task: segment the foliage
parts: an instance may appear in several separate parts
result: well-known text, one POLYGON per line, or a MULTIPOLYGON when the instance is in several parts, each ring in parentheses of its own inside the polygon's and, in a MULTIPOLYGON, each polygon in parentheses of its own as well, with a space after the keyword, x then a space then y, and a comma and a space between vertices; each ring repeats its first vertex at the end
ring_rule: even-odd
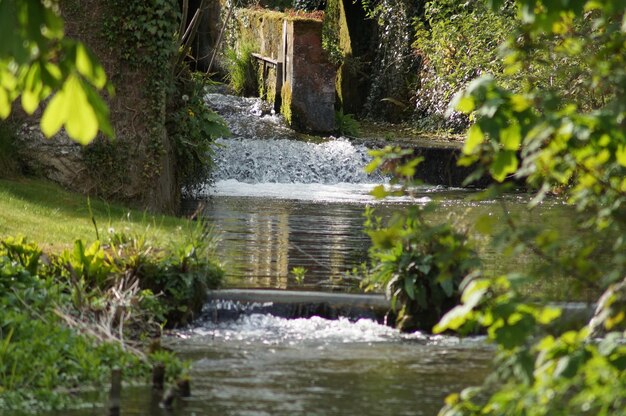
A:
POLYGON ((373 265, 364 281, 365 289, 370 290, 383 288, 391 302, 392 308, 397 314, 396 327, 404 330, 429 329, 450 309, 458 302, 460 281, 478 265, 475 253, 469 246, 467 236, 456 231, 447 223, 430 225, 423 216, 435 206, 425 207, 412 207, 400 214, 396 214, 387 222, 383 223, 380 217, 375 217, 370 209, 367 213, 366 231, 373 242, 368 254, 373 265))
POLYGON ((326 52, 330 62, 338 66, 341 64, 344 58, 340 45, 340 21, 341 17, 340 6, 340 0, 328 0, 326 5, 324 18, 322 25, 322 49, 326 52))
MULTIPOLYGON (((457 110, 470 114, 475 123, 467 133, 462 164, 477 164, 476 176, 487 173, 500 183, 512 176, 536 191, 531 206, 538 204, 556 189, 568 203, 577 207, 582 217, 581 234, 567 242, 556 233, 520 225, 509 219, 511 233, 496 235, 494 242, 501 252, 510 255, 529 250, 544 259, 548 275, 558 269, 566 272, 579 285, 596 284, 605 287, 626 277, 626 204, 626 140, 624 125, 626 114, 626 7, 622 1, 544 1, 518 0, 518 22, 506 44, 505 71, 519 78, 521 87, 517 92, 501 86, 490 76, 472 82, 454 101, 457 110), (556 81, 552 87, 536 81, 549 69, 556 81), (602 245, 603 235, 609 244, 602 245)), ((626 349, 623 344, 624 332, 618 332, 626 316, 621 290, 607 292, 610 301, 601 303, 610 311, 599 311, 604 332, 612 330, 601 340, 592 340, 586 327, 564 333, 553 322, 561 312, 558 308, 528 302, 519 292, 519 283, 544 277, 535 271, 466 282, 462 303, 443 318, 437 328, 465 331, 477 326, 483 327, 497 348, 497 359, 493 378, 481 388, 473 388, 449 397, 441 415, 524 415, 621 414, 625 412, 626 349)), ((492 197, 507 187, 495 185, 488 191, 492 197)), ((493 0, 490 6, 498 8, 502 2, 493 0)))
MULTIPOLYGON (((366 211, 365 229, 373 244, 368 251, 371 265, 362 285, 367 290, 384 289, 391 302, 392 310, 397 313, 396 326, 402 330, 429 329, 450 309, 459 301, 459 285, 463 278, 472 274, 479 265, 477 257, 470 245, 467 235, 455 230, 453 223, 430 224, 425 218, 426 214, 436 208, 433 204, 426 206, 413 206, 395 214, 385 222, 370 209, 366 211)), ((389 147, 371 152, 375 158, 367 168, 370 172, 377 168, 392 172, 403 187, 387 189, 383 186, 378 187, 371 193, 379 199, 391 195, 402 195, 410 191, 416 166, 423 160, 411 157, 413 152, 389 147)))
POLYGON ((281 106, 280 111, 287 123, 291 125, 292 121, 292 112, 291 108, 292 100, 292 93, 291 84, 287 80, 283 85, 281 89, 281 106))
POLYGON ((57 310, 66 300, 66 287, 47 272, 41 258, 41 252, 36 245, 20 238, 2 240, 0 247, 0 409, 16 409, 25 408, 31 412, 39 408, 56 408, 66 406, 72 398, 58 389, 78 389, 87 384, 101 384, 107 380, 110 368, 114 366, 125 367, 128 379, 147 376, 148 368, 140 358, 123 350, 117 343, 100 343, 94 338, 78 333, 65 326, 57 310))
POLYGON ((343 109, 341 109, 335 113, 335 120, 338 132, 342 135, 356 137, 360 135, 360 123, 356 120, 352 114, 344 114, 343 109))
MULTIPOLYGON (((88 309, 91 313, 102 308, 102 299, 113 289, 133 291, 136 299, 130 303, 149 308, 151 318, 145 318, 143 311, 128 312, 126 326, 140 330, 168 323, 173 326, 187 322, 200 312, 207 290, 219 286, 223 278, 223 272, 213 259, 214 242, 203 224, 190 226, 187 232, 187 239, 182 242, 173 242, 167 247, 159 248, 144 234, 132 234, 111 230, 105 248, 97 241, 88 247, 79 239, 71 252, 67 250, 51 259, 51 265, 54 275, 64 279, 70 285, 74 307, 78 310, 88 309), (158 305, 153 297, 158 295, 158 305)), ((131 305, 123 305, 126 309, 131 305)))
POLYGON ((41 131, 50 138, 63 127, 71 138, 84 145, 94 139, 99 130, 112 138, 113 133, 109 120, 108 108, 98 92, 108 86, 107 78, 101 65, 84 44, 64 37, 64 26, 56 1, 45 1, 15 0, 0 2, 0 37, 3 41, 0 48, 0 118, 5 119, 10 115, 13 102, 21 96, 21 105, 26 113, 33 114, 41 103, 49 99, 41 119, 41 131))
POLYGON ((306 268, 302 267, 293 267, 291 271, 291 272, 294 277, 295 281, 298 285, 302 285, 306 276, 306 274, 308 271, 306 268))
POLYGON ((375 52, 375 56, 370 65, 371 86, 365 106, 365 110, 368 116, 375 118, 381 118, 394 122, 399 121, 405 114, 398 111, 397 103, 409 103, 411 88, 416 76, 418 61, 411 48, 414 36, 412 25, 414 18, 420 15, 422 3, 408 0, 367 0, 362 2, 368 17, 376 22, 378 29, 376 41, 378 46, 375 52))
POLYGON ((130 65, 136 68, 143 66, 159 64, 163 66, 154 68, 155 74, 161 74, 154 81, 168 77, 163 77, 163 71, 169 68, 176 55, 177 42, 175 36, 181 16, 177 2, 169 0, 156 0, 152 2, 128 2, 121 0, 113 0, 109 2, 110 14, 104 25, 104 33, 108 39, 122 54, 122 58, 130 65))
POLYGON ((258 84, 257 73, 255 69, 252 54, 258 48, 250 41, 242 41, 238 48, 234 49, 230 49, 226 51, 227 65, 228 72, 227 76, 230 85, 234 90, 236 94, 246 96, 251 96, 256 94, 258 89, 257 84, 258 84))
POLYGON ((452 112, 446 116, 446 110, 454 94, 464 87, 473 79, 484 74, 492 74, 500 80, 506 80, 498 53, 498 48, 512 29, 515 17, 515 10, 511 1, 506 1, 502 7, 493 11, 482 1, 459 2, 454 0, 434 0, 426 3, 423 17, 415 20, 416 35, 413 47, 421 59, 420 79, 416 94, 415 110, 418 112, 418 125, 429 129, 450 128, 457 131, 467 128, 468 120, 462 113, 452 112))
POLYGON ((177 377, 187 369, 172 353, 156 350, 148 357, 136 347, 138 339, 159 334, 167 319, 172 324, 182 323, 191 318, 204 303, 206 290, 220 284, 223 273, 212 260, 214 243, 203 223, 186 230, 188 239, 184 245, 174 243, 162 249, 157 248, 143 235, 130 235, 111 231, 105 245, 97 241, 88 246, 81 240, 76 241, 73 250, 67 250, 59 255, 52 254, 44 255, 38 246, 21 237, 0 239, 0 409, 40 408, 57 408, 66 406, 74 399, 60 391, 105 383, 112 367, 123 367, 128 380, 147 377, 149 363, 164 363, 169 378, 177 377))
POLYGON ((326 0, 293 0, 293 9, 299 11, 306 11, 308 12, 318 10, 324 10, 326 6, 326 0))
POLYGON ((208 107, 204 100, 204 91, 205 83, 204 79, 194 75, 187 80, 179 79, 177 90, 182 96, 170 98, 170 109, 167 116, 167 126, 168 132, 175 144, 177 173, 179 181, 187 193, 192 193, 197 187, 210 182, 213 163, 212 159, 213 153, 212 145, 216 138, 229 136, 230 132, 223 119, 208 107))

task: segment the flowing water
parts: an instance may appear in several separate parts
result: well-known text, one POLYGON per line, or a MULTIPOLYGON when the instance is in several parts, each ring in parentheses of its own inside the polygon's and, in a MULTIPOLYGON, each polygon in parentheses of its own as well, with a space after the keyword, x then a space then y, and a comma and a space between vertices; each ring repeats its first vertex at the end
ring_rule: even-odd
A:
MULTIPOLYGON (((191 362, 192 396, 176 403, 170 411, 158 406, 158 397, 147 387, 126 387, 123 391, 121 408, 123 416, 169 416, 218 415, 222 416, 319 415, 337 416, 352 415, 396 415, 435 416, 446 395, 482 381, 487 372, 492 353, 480 338, 466 339, 418 334, 407 335, 367 320, 353 322, 343 319, 332 321, 316 318, 291 320, 258 314, 240 317, 237 321, 217 323, 204 321, 168 340, 166 344, 191 362)), ((106 415, 104 408, 63 411, 64 416, 106 415)))
MULTIPOLYGON (((421 334, 405 335, 372 321, 326 320, 319 318, 289 320, 264 314, 244 314, 235 320, 214 323, 209 312, 190 328, 166 338, 165 343, 191 362, 192 396, 167 411, 159 407, 148 387, 125 388, 122 405, 123 415, 364 415, 436 415, 444 397, 469 385, 480 384, 488 370, 491 351, 480 338, 463 340, 453 337, 434 337, 421 334)), ((415 190, 415 197, 379 202, 367 193, 386 178, 362 173, 368 161, 367 149, 341 138, 307 141, 290 131, 262 102, 209 93, 206 100, 225 117, 235 135, 218 141, 214 182, 193 199, 186 201, 187 211, 196 211, 199 205, 221 240, 217 252, 225 262, 230 287, 301 288, 316 290, 337 289, 345 272, 366 260, 369 243, 362 226, 365 206, 374 206, 383 217, 410 204, 423 204, 435 199, 441 204, 431 219, 453 221, 469 227, 485 212, 498 217, 499 202, 467 202, 468 190, 426 186, 415 190), (296 282, 290 271, 296 266, 308 269, 303 282, 296 282)), ((507 210, 528 220, 559 228, 566 226, 571 217, 562 213, 565 208, 555 202, 530 212, 524 206, 525 195, 507 197, 507 210)), ((487 267, 494 272, 507 267, 494 256, 483 241, 481 251, 491 261, 487 267)), ((103 409, 82 410, 70 414, 103 414, 103 409)), ((515 261, 526 262, 522 255, 515 261)))
MULTIPOLYGON (((269 106, 256 99, 209 94, 206 101, 227 119, 234 137, 218 140, 216 145, 214 183, 207 185, 199 195, 202 200, 186 200, 186 210, 194 212, 200 202, 204 207, 203 213, 221 237, 218 253, 225 264, 230 286, 302 289, 325 289, 343 287, 345 274, 367 260, 369 238, 363 231, 365 206, 374 206, 380 215, 387 216, 393 211, 405 209, 408 204, 424 204, 434 200, 439 203, 439 208, 432 216, 432 221, 452 221, 471 230, 478 217, 487 214, 503 219, 498 201, 469 202, 470 191, 427 185, 415 189, 413 198, 400 198, 378 201, 369 195, 370 190, 387 179, 377 174, 366 175, 364 168, 370 161, 367 148, 342 138, 312 139, 298 135, 284 126, 280 116, 273 114, 269 106), (295 266, 306 268, 304 282, 296 282, 291 272, 295 266)), ((547 203, 532 212, 526 209, 527 196, 512 196, 506 197, 507 211, 527 221, 566 230, 572 214, 557 201, 547 203)), ((486 241, 478 238, 481 254, 489 261, 486 268, 494 273, 531 261, 523 255, 515 259, 516 264, 504 264, 494 257, 486 241)))

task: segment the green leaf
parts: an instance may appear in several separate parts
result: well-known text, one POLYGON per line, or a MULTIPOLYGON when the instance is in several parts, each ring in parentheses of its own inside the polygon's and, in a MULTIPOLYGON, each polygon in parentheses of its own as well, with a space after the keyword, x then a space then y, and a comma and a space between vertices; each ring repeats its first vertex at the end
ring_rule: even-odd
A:
POLYGON ((464 291, 462 295, 462 302, 470 309, 472 309, 481 302, 483 297, 489 289, 490 284, 488 280, 481 279, 483 280, 474 280, 470 282, 464 291))
POLYGON ((515 151, 519 150, 521 142, 521 129, 519 123, 513 123, 501 131, 500 140, 505 150, 511 150, 515 151))
POLYGON ((407 295, 410 299, 415 299, 415 281, 412 277, 408 277, 404 279, 404 285, 405 291, 407 295))
POLYGON ((518 165, 518 160, 514 151, 508 150, 498 152, 495 159, 492 163, 489 170, 493 177, 496 181, 501 182, 510 174, 516 172, 518 165))
POLYGON ((444 278, 446 279, 442 279, 439 283, 447 297, 452 297, 455 291, 454 284, 451 278, 444 278))
POLYGON ((66 115, 67 109, 65 105, 65 95, 64 91, 60 91, 55 94, 47 106, 43 114, 41 121, 41 129, 45 136, 49 138, 56 134, 62 127, 67 117, 66 115))
POLYGON ((65 125, 68 135, 82 144, 86 145, 94 139, 98 131, 98 121, 94 109, 88 101, 83 85, 79 79, 74 76, 70 76, 66 82, 64 89, 66 92, 67 118, 65 125))
POLYGON ((382 199, 389 195, 384 185, 379 185, 370 191, 370 195, 374 196, 377 199, 382 199))
POLYGON ((458 101, 456 104, 455 109, 463 113, 468 114, 472 112, 475 108, 475 102, 473 97, 468 95, 463 95, 458 101))
POLYGON ((8 94, 6 90, 0 86, 0 118, 5 119, 10 115, 11 109, 11 102, 10 102, 8 94))
POLYGON ((536 313, 536 317, 535 318, 539 323, 544 324, 548 324, 560 316, 561 316, 561 309, 557 307, 545 307, 536 313))
POLYGON ((437 324, 433 327, 433 333, 437 334, 449 329, 450 330, 457 330, 467 322, 471 318, 472 312, 472 308, 468 307, 468 305, 458 305, 445 314, 437 324))
POLYGON ((617 162, 621 165, 625 167, 626 167, 626 145, 619 145, 617 149, 615 154, 617 162))
POLYGON ((464 145, 463 150, 463 154, 470 154, 474 152, 476 148, 484 142, 484 135, 481 128, 476 123, 469 128, 467 135, 467 138, 464 145))
POLYGON ((98 131, 98 120, 93 107, 89 101, 82 82, 75 75, 70 75, 63 86, 63 89, 56 94, 52 99, 45 110, 41 120, 41 124, 42 132, 48 137, 50 137, 58 132, 64 124, 68 134, 71 138, 84 145, 88 144, 96 135, 98 131))
POLYGON ((80 74, 86 78, 90 82, 98 89, 102 89, 106 83, 106 75, 103 68, 97 60, 82 43, 78 43, 75 45, 76 49, 76 67, 80 74))
POLYGON ((511 106, 515 112, 522 112, 529 108, 531 104, 530 100, 524 96, 520 94, 513 94, 510 98, 511 106))

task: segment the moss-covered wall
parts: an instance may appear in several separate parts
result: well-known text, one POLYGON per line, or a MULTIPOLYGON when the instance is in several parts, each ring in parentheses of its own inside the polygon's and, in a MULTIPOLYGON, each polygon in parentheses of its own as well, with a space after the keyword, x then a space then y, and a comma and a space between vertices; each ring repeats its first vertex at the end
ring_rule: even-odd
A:
MULTIPOLYGON (((179 191, 176 177, 172 147, 165 128, 165 114, 167 93, 173 78, 169 64, 174 45, 170 42, 171 51, 141 46, 137 39, 124 39, 123 26, 131 19, 139 19, 143 17, 123 15, 115 5, 124 4, 119 1, 97 0, 62 0, 61 6, 66 25, 66 36, 82 40, 92 49, 104 65, 107 74, 115 89, 115 94, 107 97, 116 138, 114 142, 100 137, 84 149, 61 139, 42 144, 39 160, 31 160, 31 165, 40 165, 36 170, 73 190, 94 196, 116 199, 154 211, 175 212, 179 203, 179 191), (55 154, 58 160, 46 160, 46 155, 55 154), (57 152, 50 145, 64 148, 57 152), (144 65, 143 62, 154 62, 154 66, 144 65)), ((154 39, 143 39, 145 46, 172 35, 171 28, 178 24, 175 12, 176 0, 161 2, 166 13, 160 26, 156 28, 154 39), (172 27, 166 27, 169 21, 172 27)), ((150 20, 148 13, 154 10, 147 8, 144 23, 147 31, 150 20)), ((33 146, 37 145, 37 140, 33 140, 33 146)))
MULTIPOLYGON (((281 111, 294 128, 304 131, 329 132, 334 130, 335 76, 335 67, 329 62, 327 54, 323 49, 321 40, 322 24, 320 20, 267 10, 249 9, 236 9, 234 22, 231 26, 225 48, 237 48, 244 42, 253 42, 256 46, 256 52, 266 57, 282 62, 284 70, 281 111)), ((261 94, 268 96, 270 102, 276 90, 276 72, 271 72, 269 82, 262 87, 261 94)))

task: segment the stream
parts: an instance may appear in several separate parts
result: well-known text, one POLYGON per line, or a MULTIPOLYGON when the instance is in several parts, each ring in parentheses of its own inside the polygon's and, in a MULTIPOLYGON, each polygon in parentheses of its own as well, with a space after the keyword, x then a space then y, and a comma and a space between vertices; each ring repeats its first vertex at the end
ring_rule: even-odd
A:
MULTIPOLYGON (((323 290, 350 290, 341 276, 366 260, 370 239, 363 233, 364 209, 370 204, 384 217, 411 204, 440 203, 432 221, 453 221, 471 230, 478 217, 486 213, 501 218, 499 201, 467 201, 472 191, 427 185, 416 189, 416 197, 377 201, 367 193, 386 178, 362 172, 369 159, 366 148, 342 138, 308 139, 291 131, 260 100, 208 94, 205 100, 228 121, 234 137, 217 140, 215 181, 184 203, 187 213, 200 209, 220 239, 217 250, 224 262, 229 287, 323 290), (291 272, 294 267, 306 268, 304 280, 298 283, 291 272)), ((129 387, 123 391, 122 415, 225 415, 250 416, 273 415, 436 415, 446 395, 483 382, 493 353, 482 338, 461 339, 450 336, 431 336, 419 333, 407 335, 369 320, 286 319, 262 314, 245 314, 234 320, 213 322, 208 305, 204 315, 193 326, 168 336, 163 343, 191 362, 192 396, 177 403, 172 411, 160 408, 149 387, 129 387)), ((559 201, 546 202, 538 210, 528 211, 525 205, 527 195, 507 196, 505 203, 510 213, 545 226, 567 231, 572 216, 559 201)), ((498 259, 485 241, 478 239, 479 252, 487 259, 486 271, 495 274, 512 266, 498 259)), ((103 408, 62 413, 69 415, 104 414, 103 408)), ((523 266, 532 260, 522 255, 513 260, 523 266)))

